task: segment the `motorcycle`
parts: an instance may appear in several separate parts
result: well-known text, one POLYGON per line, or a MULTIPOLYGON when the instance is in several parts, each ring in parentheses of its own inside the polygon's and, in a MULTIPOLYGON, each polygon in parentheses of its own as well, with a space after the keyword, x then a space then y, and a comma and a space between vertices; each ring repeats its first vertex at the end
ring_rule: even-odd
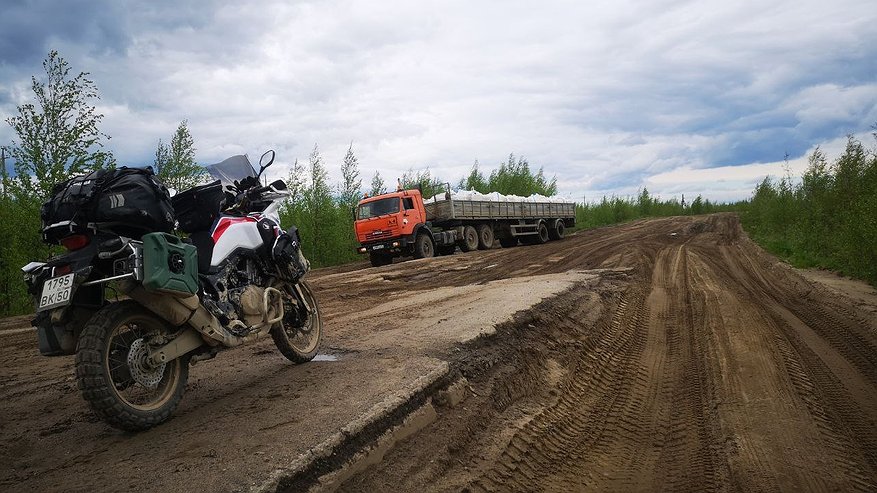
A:
POLYGON ((41 353, 48 355, 76 354, 75 374, 80 391, 94 412, 112 426, 129 431, 146 430, 169 419, 184 394, 190 364, 215 357, 219 352, 271 336, 280 353, 295 363, 309 362, 317 353, 322 337, 322 322, 318 302, 304 277, 311 266, 300 250, 300 238, 294 226, 285 231, 280 228, 279 208, 289 194, 282 179, 264 186, 258 180, 275 159, 271 150, 261 157, 257 174, 245 156, 235 156, 207 169, 216 181, 172 196, 150 173, 133 169, 77 178, 57 188, 57 195, 43 207, 43 240, 61 243, 69 251, 46 262, 32 262, 22 268, 37 311, 33 324, 37 328, 41 353), (188 236, 184 239, 169 233, 168 218, 158 205, 169 200, 176 215, 176 227, 188 236), (140 231, 146 223, 153 231, 140 231))

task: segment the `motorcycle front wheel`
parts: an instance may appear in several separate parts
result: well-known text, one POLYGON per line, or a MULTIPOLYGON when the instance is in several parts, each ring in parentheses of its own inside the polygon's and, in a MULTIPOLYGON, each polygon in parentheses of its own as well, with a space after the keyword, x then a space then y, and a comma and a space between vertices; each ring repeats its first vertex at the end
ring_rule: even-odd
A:
POLYGON ((79 388, 93 411, 106 422, 119 429, 130 431, 146 430, 167 420, 178 405, 184 392, 188 376, 188 357, 182 357, 157 366, 148 363, 149 344, 160 343, 167 324, 151 312, 132 300, 125 300, 104 306, 84 327, 79 339, 76 355, 76 375, 79 388))
POLYGON ((301 280, 298 285, 306 303, 302 304, 292 286, 285 286, 283 290, 286 299, 284 303, 284 319, 271 329, 271 334, 276 346, 286 358, 296 363, 304 363, 310 361, 316 356, 322 337, 322 321, 317 301, 309 285, 301 280))

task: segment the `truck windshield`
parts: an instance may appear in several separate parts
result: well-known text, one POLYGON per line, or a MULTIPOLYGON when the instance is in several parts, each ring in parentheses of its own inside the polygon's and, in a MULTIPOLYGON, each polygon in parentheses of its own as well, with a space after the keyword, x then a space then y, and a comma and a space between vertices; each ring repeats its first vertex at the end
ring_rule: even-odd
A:
POLYGON ((359 206, 357 217, 359 219, 366 219, 386 214, 398 213, 400 209, 400 202, 398 197, 392 197, 366 203, 359 206))

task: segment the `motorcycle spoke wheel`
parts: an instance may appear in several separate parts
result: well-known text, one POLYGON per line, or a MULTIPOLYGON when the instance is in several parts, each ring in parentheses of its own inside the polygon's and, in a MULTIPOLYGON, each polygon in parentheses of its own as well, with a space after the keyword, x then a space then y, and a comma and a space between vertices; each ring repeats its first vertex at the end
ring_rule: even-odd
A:
POLYGON ((79 388, 95 413, 111 425, 124 430, 137 431, 148 429, 168 419, 182 397, 188 376, 188 357, 184 356, 158 366, 150 365, 147 359, 150 341, 165 329, 165 322, 132 300, 126 300, 105 306, 84 327, 78 343, 76 362, 76 374, 79 388))
POLYGON ((157 332, 145 330, 142 324, 132 323, 117 327, 109 340, 111 345, 106 361, 109 378, 118 398, 130 407, 144 411, 153 411, 162 407, 172 398, 180 372, 174 367, 180 364, 179 359, 155 368, 148 368, 144 362, 148 352, 146 342, 157 332), (131 367, 131 359, 135 359, 135 368, 131 367))
POLYGON ((294 294, 289 290, 286 295, 291 301, 285 304, 285 315, 282 323, 276 325, 271 332, 275 344, 281 352, 288 359, 297 363, 302 363, 312 360, 317 353, 322 337, 322 322, 318 304, 309 286, 304 282, 300 282, 301 291, 305 298, 310 310, 300 306, 294 294))

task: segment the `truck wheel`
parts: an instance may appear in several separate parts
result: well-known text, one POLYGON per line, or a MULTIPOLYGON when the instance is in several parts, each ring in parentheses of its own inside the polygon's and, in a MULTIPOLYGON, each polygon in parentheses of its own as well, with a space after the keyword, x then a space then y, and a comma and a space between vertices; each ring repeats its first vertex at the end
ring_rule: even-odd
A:
POLYGON ((477 249, 479 244, 479 236, 477 232, 474 227, 470 225, 471 226, 465 226, 463 233, 463 242, 461 246, 462 251, 467 252, 472 251, 477 249))
POLYGON ((414 247, 414 257, 419 259, 422 258, 433 258, 435 251, 433 241, 431 237, 425 233, 421 233, 416 236, 414 247))
POLYGON ((494 241, 494 233, 492 227, 488 224, 481 224, 477 226, 478 240, 478 249, 485 250, 492 248, 494 241))
POLYGON ((539 224, 538 229, 537 228, 538 233, 533 239, 535 244, 542 244, 546 243, 549 239, 549 231, 547 226, 543 222, 539 224))
POLYGON ((373 252, 369 252, 369 258, 370 262, 373 267, 378 267, 391 264, 392 262, 392 256, 383 253, 373 252))
POLYGON ((558 240, 564 238, 565 229, 565 225, 562 220, 558 219, 555 223, 553 227, 549 231, 549 236, 551 240, 558 240))
POLYGON ((500 245, 504 248, 509 248, 514 247, 518 245, 518 239, 515 237, 510 237, 506 238, 501 238, 499 239, 500 245))

